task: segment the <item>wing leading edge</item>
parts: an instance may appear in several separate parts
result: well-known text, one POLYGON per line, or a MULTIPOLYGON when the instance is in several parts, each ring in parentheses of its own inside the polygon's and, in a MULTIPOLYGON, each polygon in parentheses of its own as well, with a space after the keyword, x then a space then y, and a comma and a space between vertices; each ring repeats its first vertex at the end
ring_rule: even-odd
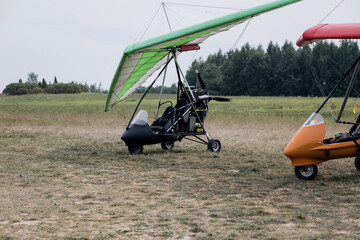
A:
POLYGON ((296 43, 299 47, 307 45, 321 40, 330 39, 360 39, 360 23, 347 23, 343 24, 319 24, 311 28, 307 29, 297 41, 296 43))

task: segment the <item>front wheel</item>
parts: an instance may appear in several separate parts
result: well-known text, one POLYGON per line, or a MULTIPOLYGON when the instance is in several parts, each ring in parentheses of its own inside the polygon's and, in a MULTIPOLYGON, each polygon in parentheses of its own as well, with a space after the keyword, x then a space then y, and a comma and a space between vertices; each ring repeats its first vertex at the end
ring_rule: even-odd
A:
POLYGON ((131 155, 142 154, 143 150, 143 145, 129 145, 128 148, 128 150, 131 155))
POLYGON ((360 157, 358 157, 360 156, 356 157, 354 162, 355 164, 355 166, 358 171, 360 171, 360 157))
POLYGON ((210 139, 210 141, 208 143, 208 150, 212 151, 213 152, 220 152, 221 148, 221 144, 219 140, 217 139, 210 139))
POLYGON ((162 149, 165 150, 171 150, 174 146, 174 142, 162 142, 161 145, 162 149))
POLYGON ((295 174, 299 179, 306 180, 313 180, 316 176, 318 172, 318 168, 317 165, 308 165, 306 166, 296 166, 295 169, 295 174))

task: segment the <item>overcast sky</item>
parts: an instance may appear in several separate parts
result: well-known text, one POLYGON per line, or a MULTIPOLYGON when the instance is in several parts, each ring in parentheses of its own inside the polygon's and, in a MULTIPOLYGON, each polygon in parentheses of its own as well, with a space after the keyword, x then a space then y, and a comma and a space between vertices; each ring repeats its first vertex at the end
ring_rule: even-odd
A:
MULTIPOLYGON (((45 78, 47 82, 53 81, 55 75, 60 82, 68 82, 72 81, 92 84, 101 82, 104 89, 108 89, 125 47, 139 38, 161 4, 161 0, 21 0, 0 0, 0 93, 10 82, 17 82, 20 78, 25 82, 29 72, 36 72, 39 76, 39 80, 45 78)), ((270 40, 282 45, 286 39, 294 43, 304 30, 318 24, 341 0, 303 0, 303 1, 259 16, 253 19, 248 26, 237 47, 240 47, 248 41, 253 47, 262 44, 265 48, 270 40)), ((167 10, 172 26, 176 29, 234 12, 229 10, 179 6, 168 3, 167 10)), ((192 52, 180 55, 183 70, 186 71, 192 60, 199 57, 205 58, 208 54, 216 52, 221 48, 225 52, 231 49, 246 24, 241 24, 228 32, 219 34, 206 41, 196 55, 192 52)), ((346 0, 329 16, 321 23, 345 23, 360 22, 360 0, 346 0)), ((243 9, 270 2, 271 0, 168 0, 173 3, 207 5, 243 9)), ((163 12, 159 11, 143 40, 169 31, 163 12)))

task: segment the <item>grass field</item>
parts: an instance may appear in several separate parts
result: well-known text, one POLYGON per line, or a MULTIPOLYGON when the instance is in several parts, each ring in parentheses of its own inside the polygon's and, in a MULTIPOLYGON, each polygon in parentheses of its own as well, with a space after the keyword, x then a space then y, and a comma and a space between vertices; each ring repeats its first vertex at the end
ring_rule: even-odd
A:
MULTIPOLYGON (((360 239, 360 204, 358 200, 360 193, 360 176, 351 159, 334 160, 319 165, 319 173, 315 181, 301 181, 296 178, 290 162, 283 154, 283 150, 296 131, 324 99, 318 98, 303 98, 235 97, 231 103, 221 103, 211 102, 206 126, 210 136, 220 138, 223 150, 218 154, 207 151, 206 146, 184 141, 175 143, 175 148, 169 152, 164 152, 159 145, 145 146, 143 155, 130 156, 120 138, 137 102, 139 95, 133 95, 107 113, 103 112, 106 95, 96 94, 75 95, 39 95, 0 97, 0 239, 207 239, 360 239)), ((332 123, 328 109, 324 109, 329 137, 350 127, 332 123)), ((153 95, 142 105, 153 117, 158 95, 153 95)), ((331 104, 332 109, 338 109, 342 99, 335 99, 331 104)), ((350 108, 346 111, 347 118, 355 118, 350 108)))

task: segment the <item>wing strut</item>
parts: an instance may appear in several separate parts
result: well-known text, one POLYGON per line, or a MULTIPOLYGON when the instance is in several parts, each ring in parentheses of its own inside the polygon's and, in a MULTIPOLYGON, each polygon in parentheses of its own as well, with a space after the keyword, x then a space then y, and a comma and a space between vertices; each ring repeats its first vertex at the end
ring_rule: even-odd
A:
POLYGON ((338 83, 331 91, 327 97, 317 110, 315 113, 319 113, 319 112, 324 106, 327 102, 332 96, 336 90, 342 83, 350 73, 354 67, 358 64, 359 64, 360 60, 360 55, 348 70, 342 78, 338 83))
POLYGON ((337 118, 336 122, 340 122, 340 119, 344 110, 344 109, 353 86, 356 78, 357 77, 360 66, 360 61, 357 61, 357 63, 354 71, 350 82, 346 93, 344 98, 343 103, 339 112, 339 114, 337 118))
MULTIPOLYGON (((156 117, 157 118, 158 118, 159 110, 161 103, 162 94, 164 86, 166 76, 167 72, 167 68, 166 67, 164 74, 162 83, 160 91, 159 99, 157 108, 156 117)), ((167 62, 169 62, 170 54, 169 52, 167 59, 167 62)))
MULTIPOLYGON (((196 99, 193 94, 189 84, 188 83, 183 73, 180 68, 176 58, 175 50, 172 51, 172 52, 174 59, 178 77, 179 81, 179 88, 181 83, 182 85, 181 78, 182 75, 183 79, 186 86, 182 86, 188 88, 188 91, 184 91, 188 98, 189 99, 191 99, 190 103, 191 107, 195 110, 195 114, 203 130, 204 129, 205 129, 204 125, 197 111, 196 110, 194 103, 196 102, 196 99), (180 72, 181 74, 181 76, 180 76, 180 72), (189 96, 191 95, 191 97, 189 96), (190 95, 189 94, 190 92, 190 95)), ((206 136, 209 142, 210 138, 206 131, 205 132, 206 136)), ((179 90, 178 92, 178 100, 179 98, 179 90)), ((166 130, 169 131, 170 129, 166 130)))
POLYGON ((147 89, 141 98, 136 107, 128 124, 126 128, 128 130, 131 123, 134 117, 136 112, 137 112, 138 108, 140 105, 140 104, 148 92, 164 71, 164 70, 168 68, 167 67, 169 63, 174 58, 172 57, 169 59, 168 60, 165 65, 157 76, 147 89))

